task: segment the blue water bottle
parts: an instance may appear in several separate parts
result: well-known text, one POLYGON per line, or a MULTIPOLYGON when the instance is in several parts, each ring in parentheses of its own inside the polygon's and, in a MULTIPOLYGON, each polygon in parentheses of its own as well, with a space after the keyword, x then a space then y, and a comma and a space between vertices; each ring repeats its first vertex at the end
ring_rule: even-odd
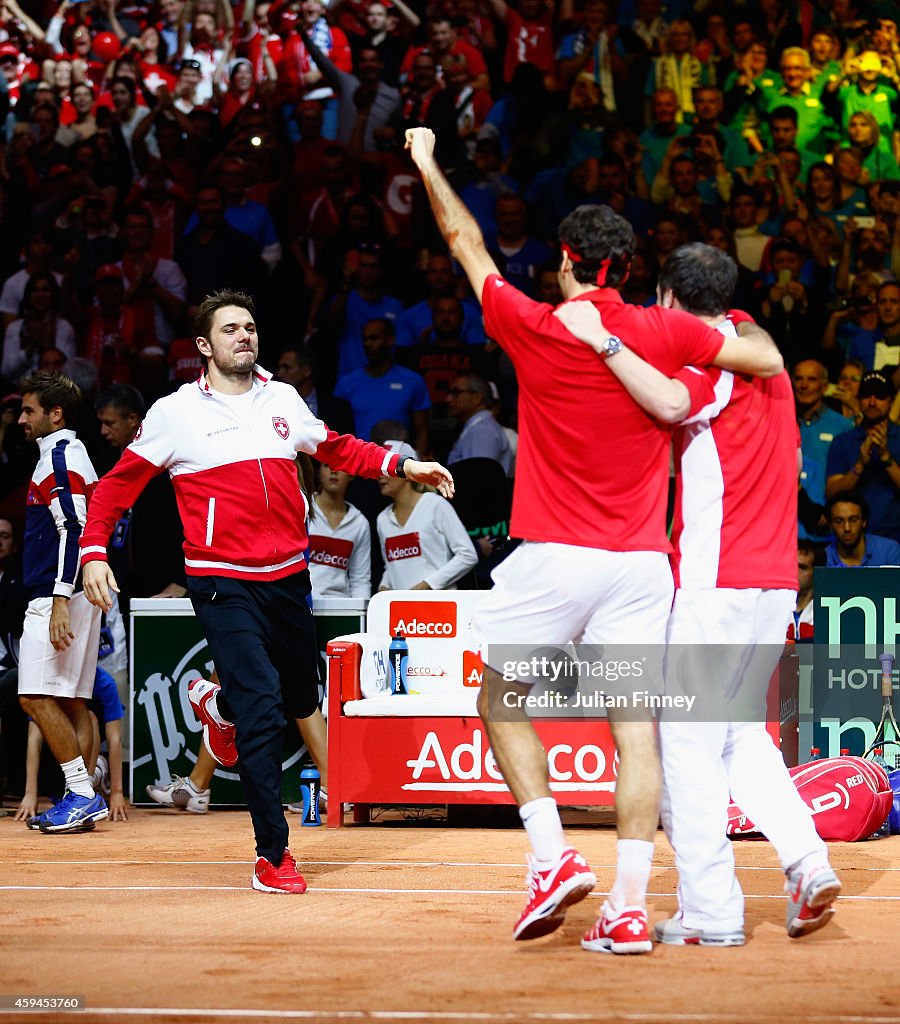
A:
POLYGON ((302 826, 321 826, 321 820, 319 811, 320 777, 319 771, 315 766, 311 765, 301 771, 300 783, 302 803, 302 826))
POLYGON ((406 695, 408 692, 406 683, 408 656, 409 651, 407 642, 403 633, 398 630, 391 642, 389 650, 389 658, 391 677, 391 693, 397 695, 406 695))

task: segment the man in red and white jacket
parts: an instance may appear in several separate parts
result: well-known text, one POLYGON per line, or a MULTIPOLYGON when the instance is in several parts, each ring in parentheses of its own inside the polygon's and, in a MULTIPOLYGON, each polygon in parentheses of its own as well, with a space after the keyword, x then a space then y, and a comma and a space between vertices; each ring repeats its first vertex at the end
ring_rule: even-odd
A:
POLYGON ((312 414, 292 386, 275 381, 256 364, 258 345, 252 300, 239 292, 221 291, 205 298, 196 316, 196 344, 208 367, 203 376, 153 404, 131 445, 97 487, 82 540, 84 591, 91 602, 108 610, 117 583, 107 563, 106 545, 115 523, 156 473, 170 471, 185 535, 186 582, 194 610, 208 640, 222 688, 201 679, 191 684, 190 698, 203 725, 206 744, 220 763, 234 764, 240 755, 240 772, 256 836, 257 858, 252 884, 260 891, 302 893, 307 886, 287 848, 288 828, 281 804, 281 739, 286 713, 301 720, 314 714, 318 705, 315 632, 307 601, 310 585, 304 554, 308 541, 305 528, 306 511, 295 467, 296 452, 303 451, 350 473, 373 478, 394 474, 432 485, 449 497, 453 491, 452 476, 440 465, 405 459, 377 445, 332 432, 312 414))

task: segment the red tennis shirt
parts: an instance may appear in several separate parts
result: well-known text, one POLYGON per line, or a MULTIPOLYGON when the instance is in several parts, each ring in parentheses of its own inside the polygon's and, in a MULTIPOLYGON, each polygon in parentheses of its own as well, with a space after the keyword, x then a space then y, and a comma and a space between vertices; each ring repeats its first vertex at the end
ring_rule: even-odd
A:
MULTIPOLYGON (((600 356, 574 338, 553 313, 554 307, 534 301, 496 275, 487 277, 482 297, 486 333, 501 345, 515 366, 519 390, 518 420, 519 442, 510 534, 527 540, 560 543, 619 551, 647 550, 670 552, 665 522, 669 473, 670 428, 647 415, 620 385, 600 356)), ((668 309, 627 305, 616 290, 604 287, 584 294, 578 299, 593 302, 601 311, 605 328, 666 375, 684 379, 692 394, 692 414, 712 400, 711 385, 706 374, 681 374, 684 366, 708 366, 722 348, 723 336, 692 315, 668 309)))

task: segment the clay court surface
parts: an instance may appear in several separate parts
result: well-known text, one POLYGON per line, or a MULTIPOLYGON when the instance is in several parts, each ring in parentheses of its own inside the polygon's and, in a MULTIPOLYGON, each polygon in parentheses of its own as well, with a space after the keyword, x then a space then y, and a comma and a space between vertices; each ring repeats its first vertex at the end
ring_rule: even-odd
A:
MULTIPOLYGON (((199 817, 167 810, 134 810, 129 823, 101 823, 93 834, 53 836, 30 832, 10 818, 0 819, 0 995, 84 995, 85 1013, 5 1013, 2 1019, 113 1022, 307 1021, 318 1024, 347 1021, 478 1022, 682 1021, 703 1024, 739 1022, 900 1022, 900 993, 893 951, 900 921, 900 838, 832 847, 833 860, 846 886, 837 917, 827 928, 800 941, 786 938, 781 871, 767 843, 742 842, 735 848, 746 898, 748 945, 734 949, 656 947, 651 956, 619 957, 583 952, 578 943, 613 879, 615 832, 595 814, 565 812, 571 836, 599 875, 596 894, 571 910, 563 930, 532 943, 511 942, 510 930, 524 903, 524 834, 516 829, 447 827, 444 821, 390 821, 336 831, 292 825, 292 848, 311 887, 304 896, 268 895, 250 890, 252 839, 247 814, 222 811, 199 817)), ((673 856, 660 832, 650 890, 651 919, 666 916, 675 909, 673 856)))

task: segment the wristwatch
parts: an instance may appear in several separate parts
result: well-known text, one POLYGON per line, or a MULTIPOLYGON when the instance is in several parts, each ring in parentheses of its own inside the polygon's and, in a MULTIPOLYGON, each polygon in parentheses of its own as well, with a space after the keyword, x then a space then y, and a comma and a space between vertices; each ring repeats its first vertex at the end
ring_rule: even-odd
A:
POLYGON ((404 468, 405 463, 409 460, 409 456, 400 456, 394 470, 395 476, 399 478, 406 479, 404 468))
POLYGON ((601 345, 600 352, 606 358, 610 358, 622 350, 623 346, 623 342, 618 336, 610 335, 601 345))

